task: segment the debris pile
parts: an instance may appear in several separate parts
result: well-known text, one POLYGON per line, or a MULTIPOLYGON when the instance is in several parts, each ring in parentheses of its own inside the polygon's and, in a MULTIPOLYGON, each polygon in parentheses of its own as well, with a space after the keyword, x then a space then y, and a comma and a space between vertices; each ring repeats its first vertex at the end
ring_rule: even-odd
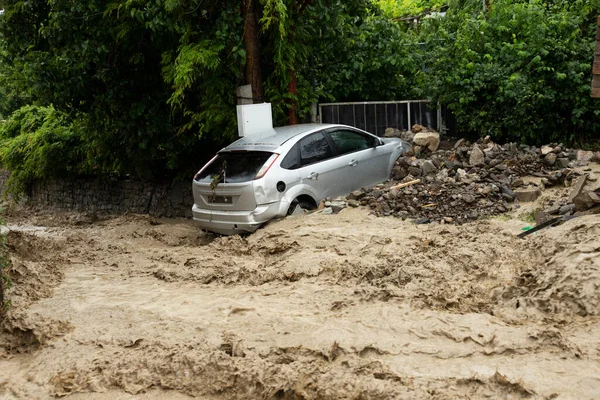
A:
POLYGON ((417 223, 462 223, 485 216, 500 214, 517 207, 519 203, 535 201, 545 188, 557 185, 571 186, 578 191, 562 204, 552 205, 547 214, 571 214, 600 204, 600 184, 586 186, 590 176, 580 174, 575 168, 585 166, 592 162, 600 162, 600 153, 568 149, 561 144, 550 144, 540 148, 512 143, 500 146, 487 137, 473 144, 461 138, 452 146, 440 146, 439 134, 416 125, 411 133, 388 129, 386 136, 400 137, 413 142, 413 151, 398 159, 392 173, 392 180, 374 188, 357 190, 347 195, 347 204, 352 207, 369 206, 377 216, 391 216, 412 219, 417 223), (523 177, 535 177, 534 181, 523 177))

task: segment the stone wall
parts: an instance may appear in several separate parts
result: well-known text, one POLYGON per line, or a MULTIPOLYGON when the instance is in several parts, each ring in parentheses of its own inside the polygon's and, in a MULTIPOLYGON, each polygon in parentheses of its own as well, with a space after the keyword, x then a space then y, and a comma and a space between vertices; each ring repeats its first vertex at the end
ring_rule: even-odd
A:
POLYGON ((191 217, 191 208, 193 204, 193 197, 190 182, 162 183, 144 182, 129 180, 108 180, 79 179, 75 180, 58 180, 33 182, 28 191, 27 200, 29 204, 57 210, 94 212, 123 213, 129 212, 168 217, 191 217))

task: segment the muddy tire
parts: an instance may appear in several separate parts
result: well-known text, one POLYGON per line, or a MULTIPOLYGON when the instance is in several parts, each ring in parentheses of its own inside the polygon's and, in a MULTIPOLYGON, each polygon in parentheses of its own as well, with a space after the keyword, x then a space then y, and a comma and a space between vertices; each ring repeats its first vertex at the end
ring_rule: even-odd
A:
POLYGON ((287 215, 292 215, 296 210, 299 207, 301 210, 306 211, 314 210, 316 207, 311 203, 307 201, 303 200, 294 200, 290 206, 287 215))

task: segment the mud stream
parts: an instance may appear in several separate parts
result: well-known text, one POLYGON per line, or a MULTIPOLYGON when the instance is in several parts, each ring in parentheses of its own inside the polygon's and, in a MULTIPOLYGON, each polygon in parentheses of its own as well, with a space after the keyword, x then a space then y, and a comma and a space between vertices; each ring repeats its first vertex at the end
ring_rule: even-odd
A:
POLYGON ((395 219, 377 219, 363 210, 347 209, 339 214, 291 217, 274 223, 247 237, 217 237, 200 232, 187 220, 164 220, 132 215, 100 220, 84 214, 16 213, 8 218, 12 306, 0 337, 0 398, 44 399, 62 395, 75 399, 185 398, 224 399, 422 399, 536 398, 585 399, 600 398, 600 216, 582 216, 523 240, 514 237, 525 224, 517 219, 491 219, 461 226, 418 226, 395 219))

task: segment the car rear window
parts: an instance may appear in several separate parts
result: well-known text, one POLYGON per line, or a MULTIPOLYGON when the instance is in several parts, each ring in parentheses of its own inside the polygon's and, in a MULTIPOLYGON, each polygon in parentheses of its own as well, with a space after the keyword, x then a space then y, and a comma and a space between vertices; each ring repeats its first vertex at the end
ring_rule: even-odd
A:
POLYGON ((260 169, 273 153, 267 152, 249 151, 247 152, 227 152, 219 153, 215 159, 196 177, 196 181, 209 183, 214 181, 224 183, 238 183, 250 181, 254 179, 260 169))

